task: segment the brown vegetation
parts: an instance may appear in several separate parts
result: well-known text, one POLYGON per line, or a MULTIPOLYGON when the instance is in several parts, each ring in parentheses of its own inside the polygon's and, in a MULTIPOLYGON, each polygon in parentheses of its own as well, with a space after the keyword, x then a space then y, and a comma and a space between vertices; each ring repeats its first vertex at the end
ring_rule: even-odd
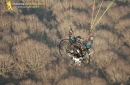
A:
MULTIPOLYGON (((68 38, 69 25, 71 25, 74 31, 75 35, 81 35, 84 39, 88 34, 92 17, 92 8, 93 4, 92 0, 38 0, 47 4, 40 8, 36 8, 34 9, 30 8, 20 9, 14 8, 14 11, 8 11, 4 2, 4 0, 1 0, 0 3, 0 85, 130 85, 130 9, 130 0, 119 0, 115 1, 113 5, 105 15, 99 23, 94 31, 94 42, 92 48, 93 53, 91 59, 90 65, 86 67, 82 68, 76 68, 70 65, 69 65, 68 61, 64 60, 60 55, 58 51, 58 47, 59 41, 63 39, 68 38)), ((110 0, 104 0, 104 2, 97 18, 98 20, 110 2, 110 0)), ((102 0, 98 0, 98 3, 96 0, 96 6, 94 15, 95 17, 97 12, 99 7, 102 0)), ((21 0, 10 0, 13 2, 18 2, 21 0)), ((24 2, 28 0, 22 0, 24 2)), ((31 0, 34 1, 39 1, 37 0, 31 0)))

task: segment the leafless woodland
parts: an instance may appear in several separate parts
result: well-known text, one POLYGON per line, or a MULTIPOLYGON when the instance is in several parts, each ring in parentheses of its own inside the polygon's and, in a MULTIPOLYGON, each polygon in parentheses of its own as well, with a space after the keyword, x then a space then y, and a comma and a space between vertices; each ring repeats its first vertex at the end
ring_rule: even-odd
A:
MULTIPOLYGON (((92 14, 93 0, 30 0, 35 1, 44 2, 46 5, 39 8, 23 8, 25 9, 17 8, 13 8, 13 11, 8 11, 5 4, 5 0, 0 0, 0 85, 130 85, 130 0, 116 0, 108 11, 103 17, 99 23, 96 27, 94 31, 94 42, 92 48, 93 52, 93 56, 91 57, 91 61, 89 66, 82 68, 76 68, 72 66, 68 65, 68 64, 60 55, 58 51, 58 46, 59 42, 63 39, 68 38, 69 25, 71 25, 75 33, 75 35, 79 35, 85 38, 88 34, 91 23, 92 18, 92 14)), ((104 0, 104 2, 97 18, 99 18, 110 3, 110 0, 104 0)), ((102 0, 96 0, 94 17, 97 12, 102 0)), ((20 0, 10 0, 13 2, 20 2, 20 0)), ((29 0, 22 0, 23 2, 27 2, 29 0)))

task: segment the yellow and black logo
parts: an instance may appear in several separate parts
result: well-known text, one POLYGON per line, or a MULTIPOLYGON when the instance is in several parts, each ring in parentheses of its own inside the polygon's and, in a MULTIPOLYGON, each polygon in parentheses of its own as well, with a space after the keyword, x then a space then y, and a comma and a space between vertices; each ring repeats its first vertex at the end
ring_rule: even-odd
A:
POLYGON ((12 7, 11 1, 10 0, 6 0, 7 9, 9 10, 13 10, 12 7))

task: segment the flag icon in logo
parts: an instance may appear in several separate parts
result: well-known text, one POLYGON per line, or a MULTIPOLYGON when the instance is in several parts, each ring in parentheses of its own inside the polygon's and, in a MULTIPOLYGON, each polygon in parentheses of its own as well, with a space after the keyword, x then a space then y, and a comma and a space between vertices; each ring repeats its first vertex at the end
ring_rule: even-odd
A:
POLYGON ((6 0, 7 9, 9 10, 13 10, 12 7, 11 1, 10 0, 6 0))

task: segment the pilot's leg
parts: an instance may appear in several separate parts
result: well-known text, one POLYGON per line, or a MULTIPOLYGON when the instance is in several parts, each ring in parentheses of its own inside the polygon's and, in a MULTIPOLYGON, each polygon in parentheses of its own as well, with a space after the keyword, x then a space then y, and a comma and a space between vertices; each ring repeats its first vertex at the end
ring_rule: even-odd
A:
POLYGON ((91 50, 89 48, 87 51, 90 56, 91 54, 91 50))

